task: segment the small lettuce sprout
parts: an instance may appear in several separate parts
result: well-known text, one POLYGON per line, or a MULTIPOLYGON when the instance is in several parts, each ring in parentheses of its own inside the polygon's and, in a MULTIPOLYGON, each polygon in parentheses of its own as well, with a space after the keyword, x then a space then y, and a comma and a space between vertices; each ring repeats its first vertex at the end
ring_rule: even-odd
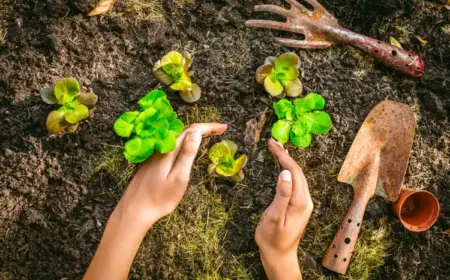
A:
POLYGON ((190 54, 186 52, 182 54, 175 51, 171 51, 155 64, 153 68, 153 72, 157 80, 164 85, 169 86, 171 90, 180 92, 180 95, 185 102, 193 103, 199 100, 201 96, 201 90, 199 86, 191 81, 191 77, 195 73, 189 70, 192 63, 192 58, 190 54))
POLYGON ((167 99, 166 94, 161 90, 153 90, 137 102, 141 110, 126 112, 117 119, 114 125, 114 130, 120 137, 128 138, 134 135, 134 137, 126 142, 124 146, 124 155, 127 160, 132 163, 139 163, 144 161, 152 155, 155 150, 163 154, 171 152, 176 148, 176 139, 181 134, 184 129, 184 125, 175 112, 167 99))
POLYGON ((303 90, 302 84, 299 78, 299 69, 301 64, 300 59, 295 53, 291 52, 289 53, 284 53, 277 58, 273 57, 268 57, 265 62, 265 64, 259 67, 256 72, 256 80, 259 84, 263 84, 267 92, 272 96, 278 98, 284 98, 285 96, 292 97, 296 97, 300 96, 303 90))
POLYGON ((41 92, 41 96, 44 102, 48 104, 58 104, 62 106, 59 109, 51 112, 47 118, 46 125, 49 132, 53 134, 58 134, 63 132, 67 132, 71 133, 75 132, 78 127, 79 122, 89 117, 90 110, 93 109, 98 100, 98 96, 91 92, 81 92, 80 86, 77 80, 73 78, 65 78, 56 82, 54 88, 44 88, 41 92))
POLYGON ((315 93, 310 93, 304 98, 298 98, 293 101, 293 105, 290 101, 283 99, 276 103, 274 105, 275 112, 279 119, 272 127, 272 136, 278 141, 284 144, 290 140, 296 147, 301 147, 305 148, 311 145, 312 135, 327 134, 332 127, 332 122, 330 117, 325 111, 318 111, 323 109, 325 105, 325 101, 323 97, 315 93))
POLYGON ((209 157, 212 162, 208 167, 208 172, 213 175, 222 176, 236 182, 242 181, 244 178, 243 168, 244 168, 247 162, 247 155, 242 155, 237 159, 235 159, 235 154, 237 150, 237 145, 232 141, 228 140, 224 140, 221 142, 216 144, 210 149, 209 153, 209 157))

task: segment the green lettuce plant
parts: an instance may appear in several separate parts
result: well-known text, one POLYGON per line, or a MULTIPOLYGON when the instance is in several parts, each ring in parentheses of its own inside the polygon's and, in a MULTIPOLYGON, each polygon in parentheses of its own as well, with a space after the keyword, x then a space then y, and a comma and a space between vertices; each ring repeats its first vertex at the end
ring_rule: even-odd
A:
POLYGON ((312 135, 327 134, 332 127, 332 122, 330 116, 325 112, 320 110, 324 109, 325 101, 323 97, 315 93, 309 93, 306 97, 295 99, 292 104, 289 100, 283 99, 276 103, 274 105, 275 112, 279 119, 272 127, 272 136, 281 143, 284 144, 290 140, 296 147, 301 147, 305 148, 311 145, 312 135))
POLYGON ((278 98, 284 98, 285 96, 292 97, 297 97, 301 95, 303 89, 302 84, 299 78, 299 69, 301 64, 300 59, 295 53, 290 52, 281 55, 277 58, 273 57, 268 57, 265 62, 265 64, 259 67, 256 72, 256 80, 259 84, 263 84, 267 92, 272 96, 278 98))
POLYGON ((190 54, 186 52, 182 54, 175 51, 171 51, 155 64, 153 68, 153 72, 157 80, 164 85, 169 86, 171 90, 180 92, 180 95, 185 102, 193 103, 199 100, 201 96, 201 90, 199 86, 191 81, 191 78, 195 72, 189 71, 189 69, 192 63, 192 58, 190 54))
POLYGON ((208 166, 208 170, 209 174, 211 174, 224 177, 237 182, 242 181, 244 178, 243 168, 244 168, 247 162, 247 157, 245 154, 240 156, 239 158, 235 159, 235 155, 237 150, 237 146, 234 141, 227 140, 223 140, 223 141, 214 145, 209 151, 208 155, 212 163, 208 166))
POLYGON ((78 127, 79 122, 89 117, 90 110, 94 108, 98 100, 98 96, 91 92, 81 92, 80 86, 77 80, 73 78, 64 78, 57 81, 53 88, 46 88, 41 91, 41 96, 44 102, 48 104, 58 104, 62 106, 59 109, 51 112, 48 116, 46 123, 46 126, 49 132, 53 134, 58 134, 64 132, 75 132, 78 127))
POLYGON ((133 137, 124 144, 124 155, 127 160, 132 163, 139 163, 144 161, 152 155, 155 150, 162 154, 172 152, 176 147, 176 139, 181 134, 184 129, 184 125, 175 112, 167 99, 165 92, 161 90, 153 90, 138 101, 139 111, 126 112, 117 119, 114 125, 114 130, 117 135, 126 138, 133 137))

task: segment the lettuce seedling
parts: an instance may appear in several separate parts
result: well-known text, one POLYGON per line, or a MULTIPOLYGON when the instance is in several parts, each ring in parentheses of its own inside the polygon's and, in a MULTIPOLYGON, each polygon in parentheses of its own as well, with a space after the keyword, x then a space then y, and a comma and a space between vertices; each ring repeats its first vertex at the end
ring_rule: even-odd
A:
POLYGON ((300 58, 293 52, 280 55, 278 58, 272 57, 268 57, 265 62, 265 64, 259 67, 256 72, 256 80, 259 84, 263 84, 266 90, 272 97, 283 98, 286 96, 291 97, 297 97, 301 94, 303 89, 302 84, 299 78, 300 58))
POLYGON ((77 80, 73 78, 65 78, 56 82, 54 88, 46 88, 41 91, 41 96, 44 102, 48 104, 58 104, 62 106, 59 109, 51 112, 47 118, 46 125, 49 132, 53 134, 58 134, 62 132, 75 132, 78 126, 79 122, 89 117, 90 109, 93 109, 98 100, 98 96, 91 92, 81 92, 80 86, 77 80))
POLYGON ((312 135, 327 134, 332 127, 332 122, 330 116, 325 112, 320 110, 324 109, 325 101, 323 97, 315 93, 310 93, 304 98, 298 98, 294 100, 293 105, 290 101, 283 99, 276 103, 274 105, 275 112, 279 119, 272 127, 272 136, 278 141, 284 144, 290 140, 296 147, 301 147, 305 148, 311 145, 312 135))
POLYGON ((199 100, 201 95, 201 90, 199 86, 191 81, 191 77, 194 73, 188 70, 192 63, 192 58, 190 54, 185 51, 183 56, 181 53, 175 51, 171 51, 155 64, 153 68, 153 72, 157 80, 164 85, 169 86, 171 90, 180 92, 180 95, 185 102, 193 103, 199 100))
POLYGON ((216 144, 210 149, 209 153, 209 157, 212 162, 208 167, 208 173, 215 175, 222 176, 236 182, 242 181, 244 177, 243 169, 247 162, 247 155, 242 155, 237 159, 235 159, 235 154, 237 150, 237 145, 232 141, 228 140, 224 140, 221 142, 216 144))
POLYGON ((144 161, 152 155, 155 150, 162 154, 172 152, 176 147, 176 139, 181 134, 184 129, 184 125, 175 112, 167 99, 165 92, 161 90, 153 90, 137 102, 141 110, 126 112, 117 119, 114 125, 114 129, 117 135, 126 138, 133 137, 124 144, 124 155, 127 160, 132 163, 139 163, 144 161))

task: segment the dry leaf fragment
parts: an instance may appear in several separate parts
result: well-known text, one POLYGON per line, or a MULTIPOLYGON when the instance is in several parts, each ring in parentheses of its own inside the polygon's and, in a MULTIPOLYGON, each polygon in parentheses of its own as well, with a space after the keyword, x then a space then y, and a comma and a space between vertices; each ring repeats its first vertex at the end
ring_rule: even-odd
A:
POLYGON ((450 229, 447 230, 443 232, 443 233, 447 235, 450 235, 450 229))
POLYGON ((116 0, 100 0, 96 6, 88 15, 88 16, 92 16, 104 14, 111 10, 115 1, 116 0))
POLYGON ((428 41, 423 39, 421 36, 417 35, 415 35, 415 36, 419 42, 420 42, 422 46, 426 46, 428 43, 428 41))
POLYGON ((390 37, 390 44, 401 49, 403 49, 402 45, 393 37, 390 37))
POLYGON ((251 119, 251 120, 247 122, 246 127, 244 139, 246 146, 252 146, 252 155, 255 156, 257 149, 257 145, 260 140, 261 135, 261 131, 262 131, 266 122, 266 116, 268 109, 267 107, 259 116, 259 120, 255 119, 251 119))

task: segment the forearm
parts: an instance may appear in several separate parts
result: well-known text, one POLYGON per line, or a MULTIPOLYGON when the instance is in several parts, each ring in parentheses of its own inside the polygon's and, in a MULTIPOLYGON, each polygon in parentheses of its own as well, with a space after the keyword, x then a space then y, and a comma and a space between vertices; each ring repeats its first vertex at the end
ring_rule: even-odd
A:
POLYGON ((270 260, 270 257, 265 257, 265 255, 261 253, 261 258, 264 269, 269 280, 301 280, 302 278, 297 256, 293 255, 285 258, 278 258, 275 260, 270 260))
POLYGON ((103 235, 98 248, 92 261, 83 279, 88 280, 108 279, 109 280, 122 280, 127 279, 132 263, 142 241, 148 229, 138 225, 134 225, 127 219, 123 217, 118 209, 116 209, 111 216, 108 221, 103 235))

